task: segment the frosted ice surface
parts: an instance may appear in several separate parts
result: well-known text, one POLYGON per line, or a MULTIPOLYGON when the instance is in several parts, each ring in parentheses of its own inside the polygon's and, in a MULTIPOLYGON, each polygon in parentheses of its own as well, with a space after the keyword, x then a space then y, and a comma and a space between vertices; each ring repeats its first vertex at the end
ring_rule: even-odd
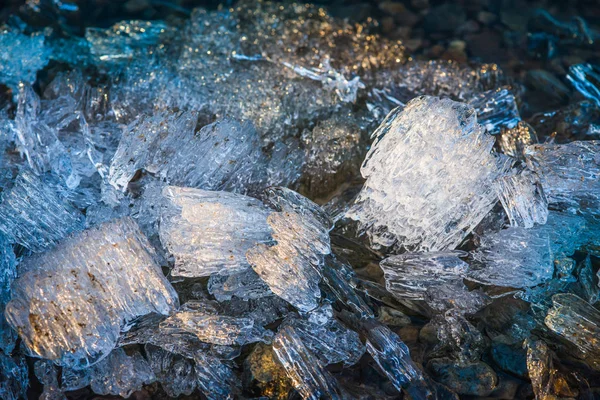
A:
POLYGON ((428 289, 434 290, 438 287, 443 285, 449 281, 462 280, 466 275, 468 264, 458 257, 467 257, 467 253, 459 251, 449 251, 445 252, 415 253, 406 253, 389 257, 380 262, 380 266, 384 273, 387 290, 398 298, 424 299, 428 289))
POLYGON ((3 27, 0 31, 0 48, 3 50, 0 53, 0 82, 11 88, 15 93, 20 83, 32 84, 35 81, 37 72, 47 65, 49 58, 49 50, 45 45, 45 39, 43 34, 39 33, 28 35, 3 27))
POLYGON ((496 187, 500 201, 509 219, 511 226, 519 226, 527 228, 531 228, 536 224, 545 224, 548 216, 548 202, 538 178, 536 174, 525 171, 518 175, 505 176, 498 179, 496 187))
POLYGON ((274 245, 258 244, 246 252, 246 257, 254 270, 276 295, 287 301, 302 311, 310 311, 316 307, 320 296, 319 284, 322 275, 323 257, 331 252, 328 229, 323 226, 315 217, 290 212, 273 212, 268 216, 267 221, 273 233, 274 245))
POLYGON ((102 395, 118 395, 126 398, 130 396, 134 391, 139 390, 145 385, 154 382, 156 378, 154 373, 150 366, 140 353, 136 351, 129 355, 121 348, 117 348, 110 353, 107 357, 91 367, 90 376, 90 385, 93 392, 102 395))
POLYGON ((246 259, 246 251, 256 244, 271 240, 270 227, 266 221, 271 211, 258 200, 242 195, 225 192, 215 192, 189 188, 168 187, 163 190, 165 202, 161 210, 160 231, 161 242, 175 258, 175 266, 172 272, 173 276, 199 277, 219 273, 225 275, 241 272, 249 268, 249 263, 246 259))
POLYGON ((362 356, 365 351, 365 347, 360 340, 357 333, 347 328, 334 318, 331 305, 326 304, 310 312, 304 318, 292 313, 285 320, 281 326, 292 326, 299 337, 313 355, 318 358, 322 365, 326 365, 341 362, 346 366, 354 365, 362 356))
POLYGON ((283 327, 275 337, 273 344, 274 351, 278 359, 283 366, 294 387, 303 399, 317 400, 322 398, 327 399, 343 399, 344 397, 336 381, 307 348, 293 327, 283 327))
POLYGON ((14 358, 0 350, 0 398, 7 400, 17 400, 25 397, 29 383, 27 363, 24 357, 14 358))
POLYGON ((550 204, 556 208, 572 213, 581 214, 595 218, 600 218, 600 164, 600 141, 577 141, 565 144, 547 144, 533 145, 527 148, 526 153, 527 162, 530 168, 536 171, 540 177, 542 186, 550 204))
POLYGON ((553 307, 549 310, 544 322, 546 326, 554 332, 575 345, 584 356, 597 360, 600 353, 600 311, 576 295, 569 293, 557 294, 552 297, 553 307))
POLYGON ((262 298, 266 296, 273 295, 268 285, 251 269, 246 269, 245 271, 229 275, 211 275, 208 282, 208 291, 219 301, 224 301, 231 300, 233 296, 245 300, 262 298))
POLYGON ((554 211, 548 213, 547 223, 530 229, 519 227, 513 227, 484 235, 481 239, 481 246, 471 254, 476 262, 471 264, 468 274, 469 278, 478 282, 500 286, 521 288, 535 286, 547 280, 551 279, 554 271, 554 260, 572 255, 575 251, 598 241, 594 233, 596 229, 586 223, 582 217, 574 216, 554 211))
POLYGON ((123 218, 81 232, 62 241, 52 250, 25 259, 19 267, 19 278, 13 283, 13 296, 6 308, 5 314, 10 324, 16 329, 24 343, 33 354, 53 361, 60 365, 81 369, 97 362, 107 355, 116 344, 122 325, 138 316, 151 313, 168 314, 178 305, 177 295, 153 259, 153 250, 132 219, 123 218))
POLYGON ((484 92, 475 95, 468 100, 468 104, 476 110, 478 122, 485 127, 488 132, 492 134, 499 134, 502 128, 508 129, 513 128, 521 121, 514 95, 508 89, 500 88, 484 92))
POLYGON ((455 248, 475 227, 493 207, 497 200, 493 182, 503 174, 504 167, 492 152, 494 141, 477 122, 475 111, 467 105, 447 99, 423 96, 412 100, 402 112, 392 111, 374 134, 375 140, 360 171, 366 181, 358 197, 346 216, 358 221, 360 229, 367 233, 375 247, 402 247, 415 251, 439 251, 455 248))
POLYGON ((83 215, 76 209, 53 188, 42 182, 32 171, 25 169, 17 177, 12 188, 2 193, 2 201, 0 205, 0 230, 10 242, 18 243, 35 252, 40 252, 52 246, 58 241, 70 233, 83 229, 84 219, 83 215))
POLYGON ((569 66, 569 71, 567 75, 567 78, 575 88, 578 91, 584 96, 594 102, 600 108, 600 69, 598 66, 590 64, 578 64, 569 66))
POLYGON ((273 208, 277 211, 295 213, 307 218, 315 219, 324 227, 328 229, 333 229, 333 223, 327 213, 318 205, 309 199, 290 189, 283 187, 269 187, 263 191, 264 202, 273 208))
POLYGON ((161 178, 169 184, 200 188, 210 190, 223 190, 245 192, 253 181, 260 181, 265 166, 261 164, 261 143, 257 133, 251 123, 240 123, 234 120, 221 120, 206 126, 196 133, 195 129, 199 114, 191 111, 179 113, 158 112, 150 116, 142 116, 130 124, 124 133, 110 166, 109 175, 109 182, 118 189, 125 190, 128 184, 138 171, 143 169, 161 178))
POLYGON ((43 392, 39 398, 43 400, 66 400, 66 397, 59 386, 58 381, 58 375, 55 367, 52 362, 45 360, 39 360, 34 363, 34 374, 43 385, 43 392))
POLYGON ((191 301, 184 304, 180 310, 170 316, 160 324, 160 328, 168 332, 172 330, 180 330, 194 334, 203 342, 221 345, 242 345, 259 341, 270 342, 272 333, 259 326, 255 325, 255 321, 250 318, 239 318, 223 315, 219 315, 218 310, 207 307, 204 303, 197 301, 191 301))

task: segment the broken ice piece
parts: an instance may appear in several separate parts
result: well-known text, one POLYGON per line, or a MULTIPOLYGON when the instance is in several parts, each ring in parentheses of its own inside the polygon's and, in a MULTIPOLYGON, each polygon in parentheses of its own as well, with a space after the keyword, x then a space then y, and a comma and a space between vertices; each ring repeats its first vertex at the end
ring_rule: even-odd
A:
POLYGON ((19 267, 20 275, 13 285, 13 296, 6 308, 5 314, 9 323, 16 329, 24 343, 34 355, 51 360, 60 365, 81 369, 97 362, 108 355, 117 342, 122 325, 139 316, 151 313, 168 314, 178 306, 177 295, 152 257, 154 252, 132 218, 122 218, 81 232, 62 241, 52 250, 25 259, 19 267))
POLYGON ((578 274, 579 282, 581 286, 584 297, 590 304, 594 304, 600 300, 600 283, 596 283, 600 280, 600 270, 594 278, 594 269, 593 269, 590 256, 588 255, 582 263, 578 274))
POLYGON ((460 257, 466 257, 467 253, 460 251, 449 251, 445 252, 415 253, 406 253, 389 257, 380 262, 380 266, 384 273, 387 290, 398 298, 424 299, 427 289, 438 287, 451 280, 461 280, 465 277, 468 266, 460 257))
POLYGON ((17 243, 35 252, 40 252, 52 246, 58 241, 70 233, 84 228, 84 216, 53 189, 45 184, 31 171, 26 169, 16 179, 14 185, 11 189, 2 193, 2 202, 0 206, 0 230, 10 242, 17 243))
POLYGON ((0 48, 3 50, 0 53, 0 82, 11 88, 16 93, 20 83, 34 84, 37 72, 43 68, 48 63, 50 50, 45 46, 45 40, 44 35, 40 32, 28 36, 17 31, 4 28, 0 28, 0 48))
POLYGON ((373 310, 369 307, 360 295, 358 295, 355 289, 357 285, 352 267, 341 262, 333 256, 326 257, 326 262, 323 268, 323 281, 331 292, 339 304, 348 307, 362 318, 374 318, 373 310))
POLYGON ((551 351, 543 341, 527 339, 524 344, 527 350, 527 371, 532 383, 534 393, 537 399, 549 399, 569 397, 576 397, 577 395, 571 391, 565 377, 553 366, 553 356, 551 351), (572 393, 565 393, 567 391, 572 393))
POLYGON ((326 365, 341 362, 346 366, 352 365, 358 362, 366 349, 360 340, 358 334, 342 325, 333 315, 332 305, 326 304, 308 313, 304 318, 297 315, 291 315, 286 318, 281 326, 291 326, 311 352, 318 358, 322 365, 326 365))
POLYGON ((278 211, 292 212, 303 216, 315 218, 325 227, 328 229, 333 229, 333 223, 327 213, 318 205, 309 199, 290 189, 283 187, 270 187, 264 190, 263 195, 265 203, 278 211))
POLYGON ((11 284, 17 276, 16 258, 12 247, 4 237, 0 234, 0 350, 6 354, 10 354, 14 348, 17 337, 16 333, 8 324, 4 316, 4 310, 11 297, 11 284))
POLYGON ((567 73, 567 78, 575 88, 578 91, 584 96, 594 102, 600 108, 600 69, 598 66, 590 64, 578 64, 576 65, 570 65, 568 75, 567 73))
POLYGON ((507 129, 514 128, 521 120, 514 95, 509 90, 502 88, 479 93, 469 99, 468 104, 476 110, 478 120, 481 125, 485 127, 490 134, 499 134, 502 128, 507 129))
POLYGON ((196 111, 177 113, 163 112, 148 116, 142 116, 129 125, 122 137, 109 169, 109 182, 116 188, 124 190, 138 171, 143 169, 161 178, 169 184, 213 190, 223 190, 239 192, 246 192, 254 178, 259 181, 265 166, 259 162, 262 156, 260 137, 250 122, 240 123, 234 120, 221 120, 203 127, 199 132, 195 132, 198 116, 196 111))
POLYGON ((172 272, 172 276, 199 277, 214 274, 230 275, 241 272, 249 268, 249 263, 246 259, 246 251, 256 244, 271 240, 270 227, 267 222, 267 218, 271 211, 258 200, 246 196, 224 192, 215 192, 198 189, 174 187, 166 187, 162 192, 165 199, 161 212, 160 229, 160 239, 165 247, 175 258, 175 266, 172 272))
POLYGON ((150 366, 140 353, 136 351, 129 355, 121 348, 117 348, 111 352, 108 356, 90 368, 90 385, 93 392, 102 395, 118 395, 125 398, 129 397, 133 392, 139 390, 145 385, 154 382, 156 378, 154 373, 150 366))
POLYGON ((160 323, 160 327, 167 332, 174 330, 180 330, 194 334, 203 342, 226 346, 229 345, 242 345, 259 341, 270 342, 272 333, 259 326, 255 326, 253 318, 239 318, 223 315, 219 315, 216 310, 205 306, 205 304, 199 301, 190 301, 182 306, 181 310, 173 314, 160 323))
POLYGON ((535 130, 528 124, 526 122, 520 121, 516 126, 510 129, 502 129, 499 138, 499 144, 503 153, 513 158, 524 159, 524 154, 525 148, 529 145, 539 143, 535 130))
POLYGON ((537 172, 540 178, 542 186, 550 204, 559 209, 575 214, 581 214, 595 218, 600 218, 600 170, 600 141, 576 141, 565 144, 542 144, 529 146, 526 151, 526 157, 529 168, 537 172))
POLYGON ((354 204, 345 216, 358 221, 361 231, 366 232, 375 247, 390 247, 405 248, 414 251, 437 251, 454 249, 475 227, 493 207, 498 200, 492 183, 503 174, 504 166, 499 167, 500 162, 492 152, 494 140, 477 122, 475 111, 467 105, 447 99, 423 96, 411 101, 402 112, 392 111, 372 136, 376 138, 360 171, 367 180, 354 204))
POLYGON ((197 379, 194 367, 194 362, 179 355, 168 352, 159 347, 151 345, 145 345, 145 351, 148 361, 160 385, 170 397, 176 397, 182 394, 190 396, 197 386, 197 379))
POLYGON ((600 355, 600 311, 576 295, 569 293, 557 294, 552 297, 553 307, 549 310, 544 322, 546 326, 554 332, 575 345, 586 358, 594 358, 597 360, 600 355))
POLYGON ((66 397, 59 386, 57 370, 52 362, 47 360, 37 360, 34 365, 34 374, 43 386, 43 392, 39 398, 43 400, 66 400, 66 397))
POLYGON ((273 295, 268 285, 250 268, 245 271, 226 276, 227 275, 211 275, 208 282, 207 287, 208 291, 219 301, 226 301, 231 300, 233 296, 245 300, 262 298, 266 296, 273 295))
POLYGON ((274 245, 258 244, 246 252, 246 257, 254 270, 276 295, 289 302, 301 311, 310 311, 317 306, 320 295, 319 283, 321 279, 324 256, 331 252, 328 230, 314 218, 290 212, 273 212, 268 216, 267 221, 273 233, 274 245))
POLYGON ((273 349, 278 359, 283 366, 292 382, 293 386, 303 399, 310 400, 328 399, 335 400, 344 398, 336 380, 322 367, 320 363, 311 353, 306 347, 293 327, 285 327, 280 329, 273 342, 273 349))
POLYGON ((502 205, 509 219, 511 226, 518 226, 530 228, 536 224, 545 225, 548 215, 548 202, 538 178, 535 174, 524 171, 520 174, 501 177, 496 182, 496 189, 502 205))
POLYGON ((363 321, 361 331, 366 339, 366 348, 377 364, 382 373, 385 374, 397 390, 406 390, 415 399, 427 399, 431 392, 427 387, 421 372, 411 359, 408 347, 402 341, 399 337, 386 326, 372 319, 363 321))

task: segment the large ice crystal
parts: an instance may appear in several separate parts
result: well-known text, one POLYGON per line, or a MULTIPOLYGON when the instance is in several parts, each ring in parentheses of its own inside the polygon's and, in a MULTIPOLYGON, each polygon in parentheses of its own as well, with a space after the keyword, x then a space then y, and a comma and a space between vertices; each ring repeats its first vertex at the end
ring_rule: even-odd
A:
POLYGON ((39 356, 73 368, 83 368, 99 361, 110 352, 116 343, 123 323, 152 312, 167 314, 178 305, 177 295, 154 261, 151 247, 133 220, 124 218, 89 229, 63 240, 53 249, 45 253, 27 258, 19 267, 19 278, 13 283, 13 296, 6 308, 6 316, 9 322, 17 331, 31 352, 39 356))
POLYGON ((542 224, 546 223, 548 212, 548 201, 536 175, 525 172, 519 175, 513 175, 502 177, 497 181, 497 188, 498 196, 500 200, 512 226, 521 226, 526 228, 530 228, 536 224, 542 224))
POLYGON ((198 116, 197 112, 188 112, 174 113, 164 112, 148 116, 141 116, 129 126, 123 136, 110 166, 109 181, 117 188, 124 190, 138 171, 142 169, 159 177, 170 184, 213 190, 246 191, 253 179, 260 180, 262 154, 258 135, 251 123, 242 124, 234 120, 222 120, 206 126, 195 132, 198 116))
POLYGON ((189 188, 167 187, 162 191, 166 201, 161 210, 160 236, 162 244, 175 256, 175 266, 171 274, 177 276, 198 277, 216 274, 228 275, 242 272, 251 266, 246 259, 246 252, 256 244, 271 240, 270 228, 266 220, 271 211, 258 200, 246 196, 225 192, 215 192, 189 188))
POLYGON ((463 104, 448 100, 424 96, 411 101, 403 111, 392 111, 374 134, 375 141, 361 169, 361 173, 367 180, 355 203, 346 215, 352 219, 357 220, 362 231, 366 232, 375 246, 392 246, 419 251, 435 251, 453 249, 483 218, 491 209, 497 200, 493 184, 503 173, 503 167, 491 151, 494 141, 477 122, 474 110, 463 104))
POLYGON ((2 201, 0 205, 0 230, 10 242, 17 243, 35 252, 40 252, 51 247, 69 233, 83 229, 84 216, 65 198, 52 187, 43 182, 30 170, 23 170, 16 179, 12 188, 2 193, 2 201))
POLYGON ((562 145, 544 144, 530 146, 527 150, 526 156, 528 165, 539 174, 543 188, 551 205, 567 212, 588 215, 595 218, 600 217, 600 181, 598 177, 600 173, 600 141, 577 141, 562 145))
POLYGON ((344 397, 339 387, 337 382, 306 347, 293 327, 285 327, 275 336, 273 347, 277 357, 285 369, 297 392, 305 399, 316 400, 320 398, 335 399, 343 399, 344 397))

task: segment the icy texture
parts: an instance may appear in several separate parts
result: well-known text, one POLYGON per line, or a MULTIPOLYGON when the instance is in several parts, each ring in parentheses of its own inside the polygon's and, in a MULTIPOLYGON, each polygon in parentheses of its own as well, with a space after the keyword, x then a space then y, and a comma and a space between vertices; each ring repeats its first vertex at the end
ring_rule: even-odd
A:
POLYGON ((316 307, 320 296, 319 284, 322 275, 323 257, 331 252, 328 231, 318 220, 310 215, 302 215, 291 212, 273 212, 268 216, 267 221, 272 231, 272 237, 276 243, 271 246, 264 244, 258 244, 246 252, 246 257, 254 270, 275 294, 292 304, 301 311, 310 311, 316 307))
POLYGON ((544 342, 540 340, 527 340, 524 345, 527 350, 527 367, 529 378, 531 379, 533 390, 537 399, 553 399, 568 393, 564 393, 569 389, 568 384, 565 379, 554 366, 552 352, 544 342))
POLYGON ((536 175, 525 171, 521 174, 502 177, 497 182, 497 190, 500 201, 509 219, 511 226, 517 226, 531 228, 536 224, 545 225, 548 215, 548 202, 540 183, 536 175))
POLYGON ((584 96, 594 102, 600 108, 600 70, 598 66, 590 64, 578 64, 569 66, 569 73, 567 74, 567 78, 575 88, 578 91, 584 96))
POLYGON ((40 252, 55 245, 58 241, 70 233, 83 229, 84 216, 55 190, 44 183, 30 171, 26 169, 16 178, 13 188, 2 193, 2 202, 0 206, 0 230, 10 242, 18 243, 35 252, 40 252))
POLYGON ((149 364, 137 351, 130 355, 126 354, 122 347, 114 350, 104 359, 92 367, 90 374, 91 375, 90 384, 93 391, 98 394, 105 395, 109 394, 121 396, 127 398, 135 391, 141 389, 144 384, 152 383, 156 378, 149 364))
POLYGON ((224 275, 211 275, 208 282, 208 291, 219 301, 224 301, 231 300, 233 296, 245 300, 262 298, 273 294, 267 284, 250 268, 245 271, 226 276, 224 275))
POLYGON ((272 335, 271 331, 265 331, 262 327, 256 326, 254 320, 250 318, 238 318, 221 315, 218 315, 217 310, 201 302, 193 301, 184 304, 178 312, 168 317, 165 321, 161 322, 160 327, 166 331, 175 330, 180 330, 194 334, 203 342, 221 345, 243 345, 249 343, 260 341, 269 342, 272 335))
POLYGON ((274 340, 273 346, 276 356, 285 369, 292 382, 294 387, 303 399, 317 400, 321 398, 330 399, 343 399, 344 397, 340 389, 336 380, 324 369, 320 363, 306 347, 296 332, 294 328, 286 327, 279 331, 274 340))
POLYGON ((355 203, 345 216, 358 221, 361 229, 367 233, 375 246, 391 246, 402 247, 416 251, 439 251, 455 248, 492 208, 496 201, 493 181, 503 174, 498 160, 491 152, 494 141, 477 122, 473 108, 450 100, 424 96, 411 101, 402 112, 392 111, 374 134, 375 140, 361 169, 361 173, 367 180, 355 203))
POLYGON ((147 345, 145 348, 148 361, 156 376, 156 380, 161 384, 161 386, 170 397, 176 397, 182 394, 189 395, 194 391, 197 386, 195 370, 193 361, 187 359, 179 355, 171 353, 155 346, 147 345))
POLYGON ((43 68, 49 62, 49 53, 48 49, 45 45, 45 38, 40 32, 29 36, 12 29, 0 28, 0 48, 3 50, 0 53, 0 82, 9 87, 16 92, 21 82, 31 84, 35 81, 37 72, 43 68))
POLYGON ((596 218, 600 217, 600 181, 598 177, 600 173, 600 141, 586 141, 557 145, 550 144, 529 146, 526 155, 528 165, 538 173, 545 193, 550 204, 559 209, 572 213, 582 214, 596 218))
POLYGON ((497 89, 484 92, 476 95, 469 99, 468 104, 476 110, 478 122, 485 127, 488 132, 492 134, 499 134, 502 128, 508 129, 513 128, 520 122, 520 117, 514 95, 506 89, 497 89))
POLYGON ((593 268, 590 256, 588 255, 582 263, 583 264, 580 268, 579 273, 579 282, 582 287, 583 296, 586 301, 593 305, 600 300, 600 271, 594 277, 594 268, 593 268))
POLYGON ((8 325, 4 315, 4 310, 11 297, 11 284, 17 276, 16 259, 12 247, 3 236, 0 236, 0 323, 0 350, 6 354, 10 354, 14 348, 16 340, 16 332, 8 325))
POLYGON ((331 306, 327 304, 309 312, 307 316, 303 318, 296 315, 289 317, 284 321, 283 326, 291 326, 307 348, 318 358, 322 365, 325 365, 342 362, 347 366, 355 364, 361 357, 365 350, 364 346, 360 341, 357 333, 348 329, 334 318, 331 306))
POLYGON ((129 125, 121 140, 110 166, 109 182, 118 189, 125 190, 138 170, 144 170, 157 176, 169 184, 200 188, 210 190, 223 190, 245 192, 254 177, 260 180, 260 174, 265 167, 259 160, 262 156, 258 134, 251 123, 240 123, 234 120, 222 120, 203 127, 199 132, 195 132, 198 116, 197 112, 183 112, 177 113, 159 112, 151 116, 141 116, 129 125))
POLYGON ((29 384, 28 370, 25 358, 20 357, 16 359, 0 351, 0 398, 7 400, 16 400, 21 398, 25 398, 27 388, 29 384))
POLYGON ((292 389, 292 384, 283 367, 279 362, 271 346, 264 345, 259 343, 253 350, 246 360, 244 366, 250 375, 247 379, 256 384, 264 393, 269 395, 270 399, 283 400, 287 399, 289 393, 292 389))
POLYGON ((34 365, 34 373, 37 378, 43 385, 43 392, 39 398, 43 400, 66 400, 66 397, 59 387, 58 380, 58 375, 55 367, 52 362, 45 360, 37 360, 34 365))
POLYGON ((82 232, 65 240, 48 252, 28 258, 20 266, 20 275, 13 285, 13 296, 6 309, 6 317, 32 353, 65 366, 80 369, 97 362, 107 355, 116 344, 122 324, 136 317, 153 312, 168 314, 178 305, 177 295, 156 264, 149 244, 133 220, 125 217, 82 232))
POLYGON ((366 348, 381 370, 391 382, 398 391, 406 389, 413 399, 426 399, 430 393, 426 386, 421 372, 410 358, 409 349, 395 333, 391 331, 388 327, 373 320, 366 320, 363 326, 363 332, 366 338, 366 348))
POLYGON ((197 189, 173 187, 163 189, 164 203, 161 211, 160 234, 161 242, 175 258, 175 266, 172 272, 173 276, 198 277, 216 274, 228 275, 241 272, 249 268, 249 263, 246 259, 246 252, 257 243, 267 242, 271 239, 270 228, 266 220, 271 211, 258 200, 246 196, 223 192, 214 192, 197 189))
POLYGON ((511 157, 522 159, 524 155, 525 148, 529 145, 538 143, 538 138, 533 128, 528 124, 522 121, 514 127, 510 129, 502 129, 499 138, 499 144, 503 153, 511 157))
POLYGON ((424 299, 427 290, 433 290, 449 281, 460 280, 466 276, 468 264, 458 257, 465 257, 467 253, 459 251, 450 251, 449 252, 407 253, 389 257, 380 262, 380 266, 384 273, 387 290, 398 298, 424 299))
POLYGON ((263 191, 264 202, 269 205, 277 211, 295 213, 310 218, 316 219, 321 225, 329 230, 333 227, 333 223, 327 213, 318 205, 307 198, 292 190, 284 187, 269 187, 263 191))
POLYGON ((364 300, 356 291, 357 283, 353 272, 350 266, 339 261, 330 255, 326 260, 323 270, 323 281, 339 304, 349 308, 358 315, 363 318, 370 318, 374 317, 373 310, 368 306, 364 300))
POLYGON ((573 294, 557 294, 552 297, 553 307, 549 310, 544 322, 546 326, 554 332, 575 345, 585 357, 593 358, 600 356, 600 311, 582 299, 573 294))

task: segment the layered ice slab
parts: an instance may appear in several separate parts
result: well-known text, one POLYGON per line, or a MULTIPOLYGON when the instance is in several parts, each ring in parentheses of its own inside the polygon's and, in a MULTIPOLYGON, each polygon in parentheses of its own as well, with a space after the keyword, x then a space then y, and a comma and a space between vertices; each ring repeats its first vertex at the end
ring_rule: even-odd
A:
POLYGON ((272 211, 257 199, 232 193, 169 186, 162 190, 164 201, 162 206, 159 232, 161 241, 167 250, 174 255, 175 265, 172 271, 173 276, 196 277, 209 276, 213 274, 230 275, 247 270, 251 266, 246 259, 246 252, 256 244, 271 240, 270 228, 266 220, 272 211))
POLYGON ((151 313, 168 314, 178 306, 177 294, 154 261, 154 252, 134 221, 128 217, 100 225, 67 238, 50 251, 25 259, 19 267, 19 277, 13 284, 13 294, 5 312, 8 321, 15 329, 32 354, 75 369, 81 369, 96 363, 109 354, 117 342, 122 326, 136 317, 151 313))
POLYGON ((164 189, 159 234, 162 243, 175 258, 175 266, 172 272, 175 276, 199 277, 217 274, 230 276, 243 273, 251 267, 272 292, 302 311, 310 311, 317 306, 320 295, 319 283, 321 279, 324 257, 331 252, 328 230, 330 224, 318 206, 294 192, 279 188, 271 188, 265 193, 266 200, 275 210, 271 209, 258 200, 239 194, 169 186, 164 189))
POLYGON ((598 177, 600 173, 600 141, 576 141, 565 144, 542 144, 529 146, 526 150, 526 158, 528 166, 537 172, 549 202, 554 208, 575 214, 575 213, 600 219, 600 181, 598 177))
POLYGON ((240 123, 234 120, 221 120, 205 126, 197 132, 198 112, 189 111, 177 113, 167 112, 158 112, 150 116, 141 116, 129 125, 120 142, 109 169, 109 181, 114 187, 124 190, 139 170, 144 170, 157 176, 169 184, 203 188, 209 190, 223 190, 244 192, 254 179, 260 180, 260 174, 265 168, 258 168, 262 155, 260 138, 251 123, 240 123))
POLYGON ((403 111, 393 110, 374 133, 375 140, 360 171, 366 182, 358 197, 346 216, 358 222, 361 230, 367 234, 375 247, 391 247, 404 248, 414 251, 441 251, 455 248, 491 209, 498 199, 494 189, 494 181, 503 174, 504 167, 500 159, 491 152, 495 141, 477 122, 476 111, 465 104, 435 97, 421 96, 409 102, 403 111))

